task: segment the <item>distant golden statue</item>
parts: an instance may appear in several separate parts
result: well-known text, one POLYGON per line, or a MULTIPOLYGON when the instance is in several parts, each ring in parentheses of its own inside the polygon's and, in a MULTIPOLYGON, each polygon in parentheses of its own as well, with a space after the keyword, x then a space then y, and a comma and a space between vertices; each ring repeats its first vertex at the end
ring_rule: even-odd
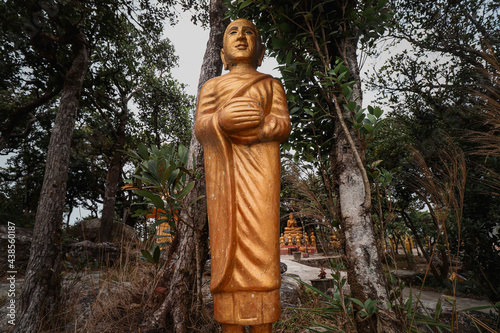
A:
POLYGON ((238 19, 229 24, 225 32, 221 59, 229 73, 208 81, 201 89, 197 109, 195 133, 204 150, 206 185, 209 224, 212 273, 210 288, 214 296, 215 319, 221 323, 223 332, 244 332, 244 326, 250 326, 251 332, 271 332, 272 323, 278 320, 281 312, 279 290, 281 282, 279 257, 280 143, 286 141, 290 132, 290 122, 285 92, 281 84, 270 76, 256 71, 262 60, 264 51, 259 32, 250 20, 238 19))
POLYGON ((316 246, 316 237, 313 232, 309 233, 311 234, 310 238, 311 240, 311 244, 314 246, 316 246))
POLYGON ((289 214, 289 220, 287 222, 287 228, 296 228, 297 226, 296 220, 294 219, 293 214, 289 214))
POLYGON ((308 235, 306 234, 308 233, 304 233, 305 242, 303 242, 307 245, 310 245, 310 239, 308 235))

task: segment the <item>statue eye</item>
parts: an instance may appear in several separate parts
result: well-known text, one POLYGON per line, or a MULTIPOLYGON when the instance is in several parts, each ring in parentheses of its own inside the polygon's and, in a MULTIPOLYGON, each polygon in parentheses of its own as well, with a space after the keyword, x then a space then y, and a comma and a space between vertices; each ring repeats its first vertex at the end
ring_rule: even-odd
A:
POLYGON ((248 35, 253 35, 253 31, 249 30, 246 30, 245 34, 246 33, 248 35))
POLYGON ((231 35, 233 35, 237 33, 236 30, 233 30, 228 33, 231 35))

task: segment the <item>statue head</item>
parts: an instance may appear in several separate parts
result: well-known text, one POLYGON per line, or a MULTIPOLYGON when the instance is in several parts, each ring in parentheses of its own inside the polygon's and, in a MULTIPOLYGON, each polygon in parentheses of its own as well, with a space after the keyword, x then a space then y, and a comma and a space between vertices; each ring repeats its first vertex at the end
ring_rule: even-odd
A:
POLYGON ((260 33, 252 22, 248 20, 240 18, 230 23, 225 31, 223 43, 223 47, 221 51, 221 58, 224 64, 224 68, 231 70, 232 67, 241 64, 249 65, 255 69, 261 65, 265 50, 265 49, 262 43, 260 33))

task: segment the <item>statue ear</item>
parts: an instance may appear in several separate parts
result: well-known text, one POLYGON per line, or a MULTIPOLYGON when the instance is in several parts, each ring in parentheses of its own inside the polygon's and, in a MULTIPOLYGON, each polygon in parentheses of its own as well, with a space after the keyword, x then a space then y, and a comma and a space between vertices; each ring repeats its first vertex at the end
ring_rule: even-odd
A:
POLYGON ((224 70, 229 70, 229 68, 226 60, 225 57, 224 49, 222 48, 220 52, 221 58, 222 61, 224 66, 224 70))
POLYGON ((265 49, 264 44, 261 44, 260 47, 260 53, 258 59, 258 66, 261 66, 265 52, 265 49))

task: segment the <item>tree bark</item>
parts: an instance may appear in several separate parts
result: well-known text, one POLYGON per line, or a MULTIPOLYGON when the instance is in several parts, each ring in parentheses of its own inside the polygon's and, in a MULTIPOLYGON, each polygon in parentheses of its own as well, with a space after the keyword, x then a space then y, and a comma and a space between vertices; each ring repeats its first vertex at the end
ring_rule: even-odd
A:
MULTIPOLYGON (((193 189, 185 198, 183 208, 178 221, 176 238, 173 243, 168 258, 166 273, 162 282, 168 291, 162 305, 155 313, 153 317, 141 326, 142 331, 146 332, 154 329, 169 329, 174 332, 180 333, 189 332, 191 327, 199 317, 202 304, 201 295, 201 275, 208 253, 207 241, 208 237, 208 231, 206 199, 202 198, 189 207, 189 203, 199 197, 206 195, 205 180, 204 176, 197 180, 193 189)), ((203 61, 198 87, 198 95, 203 84, 210 79, 220 75, 222 71, 222 62, 220 58, 220 51, 222 46, 224 31, 228 21, 224 20, 225 7, 222 0, 210 0, 210 33, 203 61)), ((196 174, 204 175, 204 161, 202 147, 196 139, 193 128, 190 147, 190 157, 187 168, 193 168, 196 174)))
POLYGON ((115 137, 116 140, 112 158, 108 169, 105 186, 105 192, 101 220, 99 239, 100 242, 104 242, 111 241, 112 235, 113 222, 115 211, 116 198, 122 169, 122 163, 123 153, 120 151, 124 150, 126 134, 126 125, 129 119, 128 104, 128 99, 122 96, 122 113, 121 111, 119 126, 116 132, 115 137))
MULTIPOLYGON (((369 321, 356 316, 356 324, 358 332, 376 332, 382 326, 384 332, 397 332, 401 331, 392 313, 386 311, 386 305, 389 300, 387 285, 383 273, 382 266, 371 219, 371 198, 365 198, 370 192, 365 190, 362 173, 356 162, 355 157, 345 134, 337 120, 335 131, 337 140, 335 149, 336 163, 336 173, 338 180, 339 213, 344 239, 345 254, 348 262, 348 281, 351 288, 352 296, 364 302, 366 299, 379 300, 379 317, 375 316, 369 321)), ((342 56, 350 70, 350 74, 356 82, 353 88, 352 100, 361 105, 362 93, 356 52, 357 48, 357 38, 344 39, 341 48, 342 56)), ((364 154, 361 154, 359 147, 359 141, 353 127, 350 132, 364 162, 364 154)), ((349 111, 344 111, 344 118, 350 117, 349 111)))
POLYGON ((42 325, 51 325, 45 321, 52 317, 59 304, 61 287, 60 275, 61 267, 61 239, 63 212, 65 201, 71 142, 81 90, 85 74, 88 68, 89 54, 83 34, 81 32, 73 37, 72 48, 74 56, 71 66, 66 74, 59 107, 52 132, 48 150, 44 179, 37 211, 31 253, 25 277, 25 281, 20 296, 20 305, 18 309, 18 320, 13 332, 20 333, 41 331, 42 325))

